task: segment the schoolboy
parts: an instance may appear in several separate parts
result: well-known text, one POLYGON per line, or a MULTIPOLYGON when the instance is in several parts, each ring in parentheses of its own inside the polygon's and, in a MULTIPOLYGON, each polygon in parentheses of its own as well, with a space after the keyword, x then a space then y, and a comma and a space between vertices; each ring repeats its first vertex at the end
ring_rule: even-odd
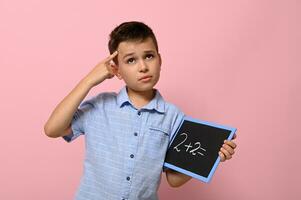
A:
MULTIPOLYGON (((179 187, 192 178, 169 169, 163 169, 163 163, 169 142, 175 130, 179 125, 185 114, 174 105, 165 101, 158 90, 154 88, 159 79, 162 61, 156 38, 151 28, 141 22, 132 21, 122 23, 111 32, 108 46, 111 55, 95 66, 57 106, 46 123, 44 129, 47 136, 52 137, 62 137, 69 142, 81 135, 85 134, 85 150, 84 171, 76 196, 76 200, 114 200, 118 199, 139 200, 154 200, 158 199, 157 191, 161 180, 161 173, 165 170, 168 183, 173 187, 179 187), (119 93, 109 92, 103 92, 81 103, 88 93, 93 87, 115 76, 126 83, 119 93)), ((233 141, 226 141, 219 153, 222 161, 230 159, 234 153, 236 145, 233 141)))

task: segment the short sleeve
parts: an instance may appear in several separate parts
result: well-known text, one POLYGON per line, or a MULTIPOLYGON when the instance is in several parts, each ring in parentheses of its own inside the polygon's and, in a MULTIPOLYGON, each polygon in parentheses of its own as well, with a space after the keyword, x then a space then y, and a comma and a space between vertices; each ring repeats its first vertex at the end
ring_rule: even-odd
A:
MULTIPOLYGON (((177 108, 177 111, 173 119, 172 125, 171 128, 171 133, 169 139, 169 146, 171 141, 173 137, 173 136, 177 130, 184 119, 185 115, 181 110, 177 108)), ((167 168, 163 166, 163 172, 165 172, 167 168)))
POLYGON ((178 110, 176 115, 175 116, 172 124, 171 133, 169 138, 169 142, 170 144, 171 140, 176 132, 180 125, 184 119, 185 115, 181 110, 178 110))
POLYGON ((70 135, 63 136, 63 139, 68 142, 70 142, 72 141, 81 135, 82 135, 86 132, 85 131, 86 122, 92 110, 95 109, 96 105, 96 97, 93 97, 81 103, 79 107, 74 114, 72 119, 71 124, 72 133, 68 134, 70 135))

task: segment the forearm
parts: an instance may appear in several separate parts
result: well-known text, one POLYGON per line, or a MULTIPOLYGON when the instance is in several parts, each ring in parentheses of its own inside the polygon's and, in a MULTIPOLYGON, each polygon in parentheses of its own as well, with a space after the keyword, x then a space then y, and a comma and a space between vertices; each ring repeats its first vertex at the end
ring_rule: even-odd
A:
POLYGON ((45 134, 50 137, 59 137, 65 135, 66 135, 66 129, 70 128, 71 121, 74 114, 80 104, 86 96, 92 87, 90 83, 85 79, 82 79, 70 93, 58 104, 54 110, 46 123, 44 127, 45 134))
POLYGON ((180 173, 170 169, 166 171, 166 177, 168 182, 170 186, 175 187, 179 187, 186 183, 187 182, 191 179, 191 177, 181 173, 180 173))

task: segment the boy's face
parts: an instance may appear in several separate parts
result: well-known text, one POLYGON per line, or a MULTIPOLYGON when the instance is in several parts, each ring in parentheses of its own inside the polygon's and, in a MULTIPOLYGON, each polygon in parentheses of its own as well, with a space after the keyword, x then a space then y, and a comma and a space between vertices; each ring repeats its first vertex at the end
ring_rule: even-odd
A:
POLYGON ((148 38, 141 42, 131 41, 125 41, 120 43, 117 48, 118 54, 118 66, 117 74, 118 78, 124 80, 128 88, 132 89, 132 90, 141 92, 146 91, 152 90, 155 85, 158 81, 160 76, 161 64, 161 56, 157 51, 152 39, 148 38))

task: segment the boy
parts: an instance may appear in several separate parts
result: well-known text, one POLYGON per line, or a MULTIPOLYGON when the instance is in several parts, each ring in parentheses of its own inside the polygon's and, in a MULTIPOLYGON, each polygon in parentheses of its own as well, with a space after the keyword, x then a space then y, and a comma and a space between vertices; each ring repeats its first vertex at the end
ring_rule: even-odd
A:
MULTIPOLYGON (((54 110, 44 128, 46 135, 53 138, 62 137, 69 142, 84 133, 86 147, 83 176, 76 196, 77 200, 114 200, 118 199, 139 200, 153 200, 158 199, 157 193, 163 169, 163 164, 168 145, 173 133, 185 115, 177 107, 164 101, 158 90, 153 88, 160 78, 161 60, 156 39, 152 30, 142 22, 123 22, 110 33, 109 49, 111 55, 95 66, 62 101, 54 110), (107 92, 101 93, 81 103, 91 89, 105 80, 115 76, 124 80, 126 86, 121 89, 119 93, 107 92)), ((179 187, 192 178, 168 169, 164 169, 168 183, 173 187, 179 187)), ((230 159, 234 152, 236 145, 233 141, 226 141, 219 153, 222 161, 230 159)))

